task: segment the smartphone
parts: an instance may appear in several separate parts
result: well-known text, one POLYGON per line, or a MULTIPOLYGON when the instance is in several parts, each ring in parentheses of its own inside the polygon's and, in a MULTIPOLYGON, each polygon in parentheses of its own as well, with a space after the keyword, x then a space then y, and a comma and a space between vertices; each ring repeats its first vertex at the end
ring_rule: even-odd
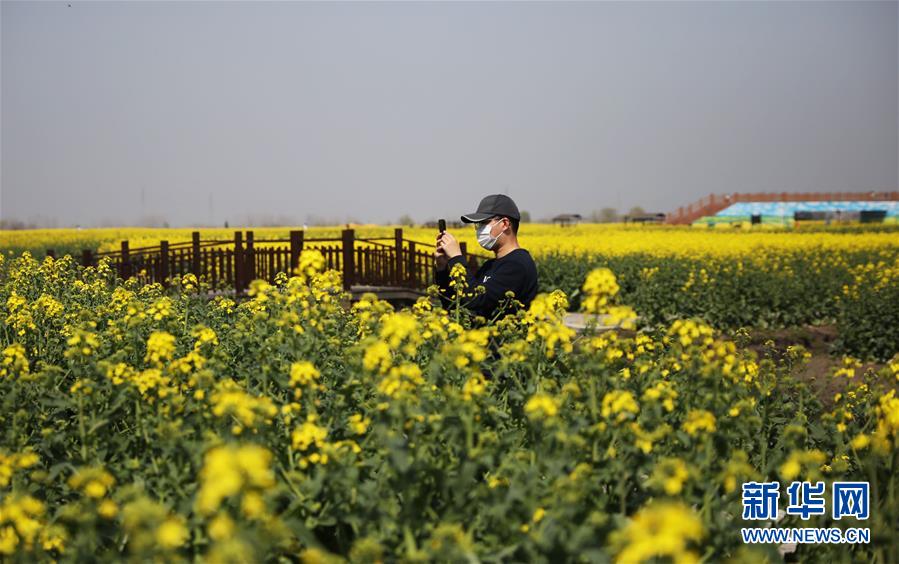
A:
MULTIPOLYGON (((445 234, 446 224, 445 219, 439 219, 438 222, 438 228, 439 230, 438 241, 444 232, 445 234)), ((438 253, 442 253, 445 257, 445 251, 443 251, 438 245, 438 253)))

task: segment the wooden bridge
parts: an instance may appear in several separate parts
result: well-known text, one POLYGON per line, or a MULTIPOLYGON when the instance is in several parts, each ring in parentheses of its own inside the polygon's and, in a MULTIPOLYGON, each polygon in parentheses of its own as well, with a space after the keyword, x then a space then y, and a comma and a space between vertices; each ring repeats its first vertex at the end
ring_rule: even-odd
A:
MULTIPOLYGON (((122 279, 133 277, 144 283, 170 284, 172 279, 191 273, 217 291, 232 290, 239 294, 244 293, 253 279, 261 279, 273 282, 277 272, 290 273, 297 264, 301 251, 317 250, 325 257, 326 268, 342 271, 344 289, 357 297, 365 292, 373 292, 385 299, 396 301, 414 300, 435 282, 433 244, 405 239, 402 228, 396 228, 393 237, 358 238, 353 229, 342 230, 341 237, 307 238, 302 230, 290 231, 288 239, 255 239, 252 231, 235 231, 233 240, 203 239, 199 231, 193 232, 191 241, 171 243, 165 240, 154 246, 131 248, 127 240, 121 242, 120 250, 107 252, 82 251, 80 261, 83 266, 96 266, 101 258, 107 258, 122 279)), ((469 270, 474 271, 486 256, 468 253, 464 241, 462 247, 469 270)), ((46 254, 56 256, 51 248, 46 254)))

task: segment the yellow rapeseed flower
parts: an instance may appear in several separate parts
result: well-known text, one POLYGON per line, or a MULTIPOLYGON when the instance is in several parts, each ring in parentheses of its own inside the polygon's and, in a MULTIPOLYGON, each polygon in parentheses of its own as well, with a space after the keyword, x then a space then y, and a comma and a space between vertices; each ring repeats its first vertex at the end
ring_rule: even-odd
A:
POLYGON ((701 520, 690 508, 680 502, 656 502, 640 509, 623 528, 612 533, 610 539, 617 552, 615 562, 631 564, 649 561, 655 558, 669 557, 676 562, 698 562, 698 555, 688 548, 690 543, 699 541, 705 535, 701 520))
POLYGON ((231 445, 215 447, 206 453, 200 475, 200 486, 197 496, 197 508, 200 513, 210 515, 217 511, 223 500, 246 490, 264 490, 274 485, 275 481, 271 466, 272 453, 265 448, 251 444, 237 446, 231 445))
POLYGON ((144 360, 158 366, 165 361, 171 359, 174 353, 176 340, 174 336, 166 332, 154 331, 149 337, 147 343, 147 352, 144 360))
POLYGON ((615 421, 623 421, 639 412, 639 407, 632 393, 625 390, 614 390, 605 394, 602 400, 601 407, 601 413, 603 417, 607 419, 614 416, 615 421))
POLYGON ((156 534, 157 541, 162 548, 166 550, 171 550, 182 546, 187 540, 189 534, 182 517, 170 517, 163 522, 159 527, 156 534))
POLYGON ((686 419, 683 424, 683 430, 691 436, 695 436, 704 431, 711 433, 716 430, 716 419, 713 413, 706 410, 701 410, 693 409, 688 412, 686 419))
POLYGON ((540 420, 554 417, 558 414, 559 408, 558 400, 549 394, 538 392, 527 401, 524 407, 525 414, 531 419, 540 420))

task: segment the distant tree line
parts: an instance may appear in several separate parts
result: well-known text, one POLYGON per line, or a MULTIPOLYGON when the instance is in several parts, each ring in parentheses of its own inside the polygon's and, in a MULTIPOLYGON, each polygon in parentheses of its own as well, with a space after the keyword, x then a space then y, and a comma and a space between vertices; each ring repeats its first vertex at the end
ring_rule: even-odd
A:
MULTIPOLYGON (((594 223, 613 223, 623 221, 624 215, 620 214, 616 208, 610 207, 604 207, 600 209, 592 211, 590 215, 588 216, 590 221, 594 223)), ((625 215, 629 217, 644 215, 647 213, 641 206, 633 206, 625 215)))
MULTIPOLYGON (((224 221, 225 228, 230 224, 252 227, 279 227, 299 225, 297 218, 288 215, 260 214, 248 214, 240 221, 224 221)), ((171 224, 161 215, 146 214, 136 220, 124 223, 120 220, 100 220, 92 224, 98 227, 110 227, 127 226, 157 228, 168 228, 171 224)), ((0 230, 20 230, 58 227, 56 220, 44 218, 38 221, 25 221, 12 218, 0 219, 0 230)), ((345 224, 359 224, 364 223, 354 217, 342 218, 312 214, 307 216, 301 225, 308 226, 331 226, 345 224)), ((623 221, 624 217, 614 207, 604 207, 583 215, 584 220, 594 223, 613 223, 623 221)), ((423 221, 418 221, 406 212, 398 218, 394 225, 408 227, 436 225, 438 220, 434 218, 423 221)), ((630 217, 647 214, 642 206, 633 206, 626 215, 630 217)), ((521 210, 521 223, 532 223, 532 215, 528 210, 521 210)), ((535 220, 540 223, 552 223, 552 217, 542 217, 535 220)), ((446 218, 449 226, 459 224, 458 219, 446 218)), ((196 223, 191 226, 203 226, 203 223, 196 223)))

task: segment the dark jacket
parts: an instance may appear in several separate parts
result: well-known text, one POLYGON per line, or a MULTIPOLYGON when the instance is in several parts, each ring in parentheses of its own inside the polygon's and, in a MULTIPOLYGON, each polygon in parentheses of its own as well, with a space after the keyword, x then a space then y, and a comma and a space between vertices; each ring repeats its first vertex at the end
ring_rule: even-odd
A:
MULTIPOLYGON (((462 304, 475 315, 480 315, 489 321, 493 317, 501 302, 506 302, 505 293, 510 290, 515 293, 515 299, 523 303, 526 310, 538 292, 538 278, 536 266, 528 250, 517 248, 500 258, 487 259, 478 269, 474 277, 466 272, 469 291, 480 285, 484 286, 486 290, 483 294, 463 299, 462 304)), ((456 289, 449 287, 450 272, 455 264, 466 265, 462 256, 457 256, 450 259, 445 270, 436 272, 436 281, 440 289, 440 298, 445 308, 450 309, 456 289)), ((514 310, 507 309, 503 314, 507 314, 514 310)))

